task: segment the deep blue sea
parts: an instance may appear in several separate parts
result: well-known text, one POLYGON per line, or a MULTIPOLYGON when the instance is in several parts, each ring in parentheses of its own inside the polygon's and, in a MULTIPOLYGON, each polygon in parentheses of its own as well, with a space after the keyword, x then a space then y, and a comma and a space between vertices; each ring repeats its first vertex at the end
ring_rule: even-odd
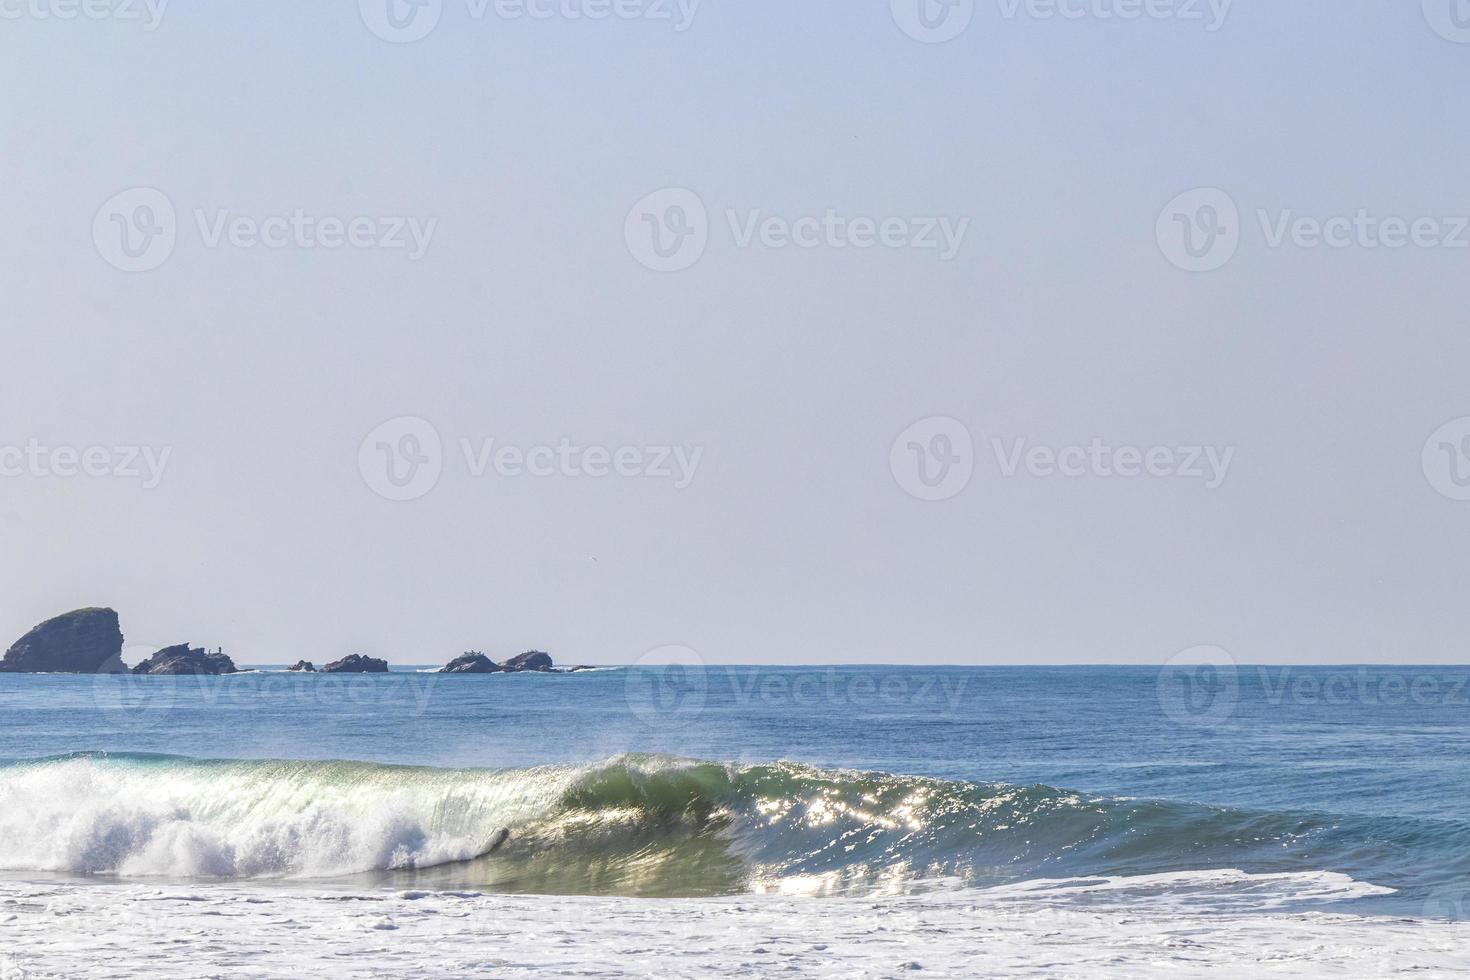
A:
POLYGON ((523 892, 656 895, 736 894, 798 880, 820 894, 933 888, 1057 878, 1231 869, 1252 873, 1333 871, 1394 892, 1349 900, 1359 910, 1464 917, 1470 873, 1470 668, 1246 667, 1230 670, 1131 668, 736 667, 612 668, 562 675, 443 675, 402 667, 387 675, 292 675, 274 667, 230 677, 0 676, 0 870, 76 875, 424 882, 523 892))

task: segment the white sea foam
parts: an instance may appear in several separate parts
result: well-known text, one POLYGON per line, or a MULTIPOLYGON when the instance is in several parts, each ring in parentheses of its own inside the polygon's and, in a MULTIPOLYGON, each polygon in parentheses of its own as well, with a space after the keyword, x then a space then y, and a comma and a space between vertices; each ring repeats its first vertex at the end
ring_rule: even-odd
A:
POLYGON ((1382 977, 1411 972, 1422 978, 1464 976, 1470 924, 1320 913, 1292 914, 1207 910, 1167 895, 1246 885, 1257 893, 1357 889, 1341 876, 1288 875, 1256 876, 1212 872, 1147 882, 1111 879, 878 899, 788 899, 773 896, 693 900, 501 896, 466 892, 408 891, 319 892, 275 885, 193 884, 187 890, 50 880, 0 881, 0 977, 391 976, 396 978, 593 976, 862 978, 871 977, 1382 977), (1079 890, 1110 894, 1114 901, 1096 905, 1075 902, 1079 890))
POLYGON ((170 766, 104 765, 91 756, 28 766, 6 767, 0 777, 0 869, 181 877, 322 877, 362 871, 428 867, 472 858, 484 852, 503 822, 543 810, 566 780, 537 778, 535 770, 507 775, 436 770, 408 770, 344 763, 294 763, 170 766))

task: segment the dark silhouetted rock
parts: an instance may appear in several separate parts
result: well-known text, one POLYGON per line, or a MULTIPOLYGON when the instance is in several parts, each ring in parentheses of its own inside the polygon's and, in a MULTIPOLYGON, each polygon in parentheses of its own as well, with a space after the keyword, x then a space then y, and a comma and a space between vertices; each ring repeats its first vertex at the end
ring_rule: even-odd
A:
POLYGON ((201 648, 190 648, 187 643, 162 649, 133 668, 132 673, 143 675, 220 675, 237 673, 236 667, 231 659, 220 650, 208 651, 201 648))
POLYGON ((312 662, 302 660, 287 669, 291 672, 317 672, 312 662))
POLYGON ((515 656, 506 661, 502 668, 509 672, 553 672, 554 668, 552 658, 548 654, 538 651, 532 651, 515 656))
POLYGON ((37 625, 11 647, 0 662, 0 672, 34 673, 39 672, 86 673, 127 671, 121 660, 123 640, 117 612, 106 608, 88 608, 67 613, 37 625))
POLYGON ((320 671, 326 673, 388 673, 388 665, 385 660, 355 654, 327 664, 320 671))
POLYGON ((500 667, 482 653, 471 651, 457 658, 441 669, 440 673, 486 674, 503 672, 504 668, 500 667))

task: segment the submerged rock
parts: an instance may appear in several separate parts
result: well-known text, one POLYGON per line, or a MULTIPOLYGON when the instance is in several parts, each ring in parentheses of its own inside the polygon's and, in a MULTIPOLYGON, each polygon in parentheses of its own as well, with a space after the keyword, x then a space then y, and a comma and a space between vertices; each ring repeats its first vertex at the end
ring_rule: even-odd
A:
POLYGON ((0 672, 33 673, 42 672, 85 673, 108 672, 126 672, 121 660, 123 640, 117 613, 110 608, 87 608, 66 613, 36 626, 11 646, 0 663, 0 672))
POLYGON ((445 673, 486 674, 504 672, 505 668, 498 665, 482 653, 473 651, 464 654, 452 661, 438 672, 445 673))
POLYGON ((316 668, 312 662, 301 660, 287 669, 288 671, 297 672, 316 672, 316 668))
POLYGON ((191 648, 185 643, 160 650, 148 659, 133 667, 132 673, 143 675, 220 675, 238 673, 237 669, 231 658, 223 654, 222 650, 210 651, 200 648, 191 648))
POLYGON ((326 664, 320 671, 326 673, 388 673, 388 665, 385 660, 369 657, 363 655, 353 654, 331 663, 326 664))
POLYGON ((540 651, 532 651, 510 658, 504 665, 504 670, 511 672, 554 672, 554 667, 551 655, 540 651))

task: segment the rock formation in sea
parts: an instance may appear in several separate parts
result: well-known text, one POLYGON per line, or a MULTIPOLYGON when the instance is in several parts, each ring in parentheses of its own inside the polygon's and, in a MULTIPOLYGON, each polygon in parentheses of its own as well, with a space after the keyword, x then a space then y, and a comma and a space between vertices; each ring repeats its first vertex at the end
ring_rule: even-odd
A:
POLYGON ((132 673, 143 675, 219 675, 238 673, 237 668, 231 659, 220 650, 210 651, 200 648, 190 648, 187 643, 162 649, 146 660, 133 667, 132 673))
POLYGON ((320 671, 326 673, 388 673, 388 665, 385 660, 364 656, 357 653, 327 664, 320 671))
POLYGON ((466 653, 452 661, 439 671, 443 673, 486 674, 504 672, 505 668, 498 665, 485 655, 476 651, 466 653))
POLYGON ((549 654, 539 651, 530 651, 511 658, 503 665, 505 670, 511 672, 554 672, 553 660, 549 654))
POLYGON ((312 662, 301 660, 287 669, 288 671, 295 672, 316 672, 316 668, 312 662))
POLYGON ((72 673, 127 672, 121 660, 123 640, 117 613, 109 608, 87 608, 66 613, 37 625, 9 648, 0 664, 0 672, 26 673, 53 672, 72 673))

